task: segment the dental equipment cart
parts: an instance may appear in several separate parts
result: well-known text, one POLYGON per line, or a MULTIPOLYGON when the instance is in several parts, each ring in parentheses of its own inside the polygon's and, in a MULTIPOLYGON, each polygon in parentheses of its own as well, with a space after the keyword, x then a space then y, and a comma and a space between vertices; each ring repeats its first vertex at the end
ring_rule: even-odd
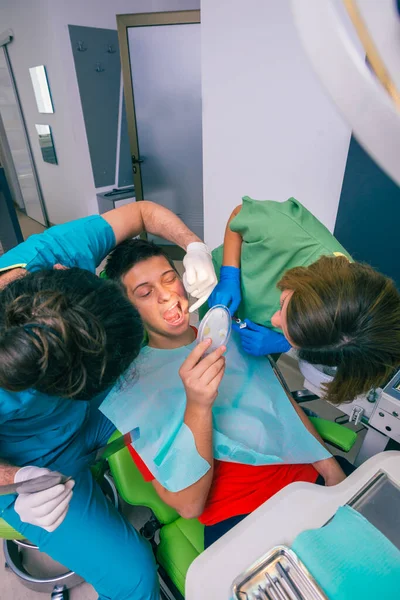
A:
MULTIPOLYGON (((400 443, 400 369, 392 378, 383 389, 372 390, 367 394, 358 397, 350 403, 344 403, 336 407, 342 412, 349 416, 349 421, 357 425, 362 423, 366 429, 366 434, 363 439, 363 443, 354 462, 355 466, 359 466, 372 456, 384 451, 390 439, 400 443)), ((299 364, 300 370, 304 377, 304 387, 310 392, 323 399, 324 393, 321 384, 328 383, 334 378, 325 372, 325 368, 320 365, 312 365, 300 359, 299 364)), ((302 398, 306 400, 306 395, 302 398)))
MULTIPOLYGON (((282 571, 294 573, 296 556, 292 556, 290 549, 297 535, 306 530, 318 528, 327 524, 341 506, 349 505, 359 512, 396 546, 400 549, 400 452, 388 451, 374 456, 364 463, 343 482, 333 487, 325 487, 299 482, 286 487, 237 525, 198 557, 188 569, 185 600, 224 600, 254 598, 284 598, 269 588, 267 594, 247 594, 246 590, 252 590, 251 586, 264 568, 263 581, 268 581, 268 565, 281 563, 278 569, 285 581, 284 586, 288 597, 298 600, 321 600, 326 598, 306 569, 304 584, 306 593, 297 595, 282 571)), ((297 590, 302 586, 299 575, 297 590)))

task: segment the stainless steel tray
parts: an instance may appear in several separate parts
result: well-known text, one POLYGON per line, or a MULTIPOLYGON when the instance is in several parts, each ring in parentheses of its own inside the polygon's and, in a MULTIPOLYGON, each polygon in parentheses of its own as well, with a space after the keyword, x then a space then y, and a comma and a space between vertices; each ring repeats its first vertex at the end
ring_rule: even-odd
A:
POLYGON ((232 593, 234 600, 327 600, 327 598, 305 566, 291 549, 283 545, 275 547, 237 577, 233 582, 232 593))
POLYGON ((353 496, 347 504, 362 515, 400 550, 400 487, 388 476, 386 472, 379 470, 355 496, 353 496))
MULTIPOLYGON (((274 548, 264 555, 255 563, 235 579, 232 589, 234 600, 321 600, 327 598, 306 567, 291 549, 282 545, 274 548)), ((346 503, 359 512, 387 537, 395 545, 400 549, 400 514, 398 510, 400 503, 400 487, 383 471, 379 471, 346 503)), ((333 519, 334 515, 324 524, 326 525, 333 519)))

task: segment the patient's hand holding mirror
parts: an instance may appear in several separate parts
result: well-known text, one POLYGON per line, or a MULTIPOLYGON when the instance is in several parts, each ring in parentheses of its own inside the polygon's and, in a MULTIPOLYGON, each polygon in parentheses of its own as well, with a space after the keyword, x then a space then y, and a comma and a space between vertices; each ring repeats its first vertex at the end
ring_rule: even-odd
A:
POLYGON ((231 332, 231 318, 229 310, 224 305, 216 305, 208 311, 202 320, 199 326, 197 338, 197 343, 200 343, 206 339, 211 339, 212 343, 206 351, 205 354, 209 354, 223 345, 226 346, 229 340, 231 332))

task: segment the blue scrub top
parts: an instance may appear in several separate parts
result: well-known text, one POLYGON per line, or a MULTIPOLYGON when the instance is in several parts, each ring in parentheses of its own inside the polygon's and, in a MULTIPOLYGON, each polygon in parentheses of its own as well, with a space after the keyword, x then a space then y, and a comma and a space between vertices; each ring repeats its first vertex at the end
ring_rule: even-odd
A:
POLYGON ((116 241, 112 227, 99 214, 49 228, 43 233, 30 236, 27 240, 0 257, 0 272, 12 268, 21 267, 33 272, 43 269, 52 269, 56 263, 70 268, 77 267, 85 269, 94 273, 96 268, 107 255, 115 245, 116 241))
MULTIPOLYGON (((31 464, 42 466, 50 465, 76 437, 88 416, 89 406, 88 402, 48 396, 32 389, 16 393, 0 389, 0 458, 16 466, 31 464)), ((50 269, 58 263, 68 267, 79 267, 93 272, 115 245, 115 236, 112 228, 101 216, 95 215, 53 227, 41 234, 31 236, 24 242, 0 257, 0 272, 11 268, 22 267, 32 272, 45 268, 50 269)), ((0 509, 9 503, 9 496, 0 497, 0 509)))
POLYGON ((13 465, 22 466, 33 464, 41 467, 49 465, 58 458, 85 423, 89 409, 89 402, 55 397, 31 389, 20 392, 9 392, 0 388, 0 458, 13 465))

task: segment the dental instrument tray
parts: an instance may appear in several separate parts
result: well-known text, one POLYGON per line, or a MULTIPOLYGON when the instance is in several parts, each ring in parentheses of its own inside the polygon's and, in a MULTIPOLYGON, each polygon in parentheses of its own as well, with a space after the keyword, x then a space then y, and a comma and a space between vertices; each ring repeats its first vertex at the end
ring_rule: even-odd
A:
MULTIPOLYGON (((277 546, 263 556, 255 563, 234 580, 232 591, 234 600, 321 600, 327 598, 308 570, 293 551, 285 546, 277 546)), ((400 503, 400 488, 385 472, 380 470, 346 503, 361 514, 396 546, 400 549, 400 514, 398 510, 400 503)), ((328 524, 334 515, 324 524, 328 524)))
POLYGON ((275 547, 235 579, 233 583, 232 592, 234 600, 327 600, 327 598, 305 566, 291 549, 282 545, 275 547))

